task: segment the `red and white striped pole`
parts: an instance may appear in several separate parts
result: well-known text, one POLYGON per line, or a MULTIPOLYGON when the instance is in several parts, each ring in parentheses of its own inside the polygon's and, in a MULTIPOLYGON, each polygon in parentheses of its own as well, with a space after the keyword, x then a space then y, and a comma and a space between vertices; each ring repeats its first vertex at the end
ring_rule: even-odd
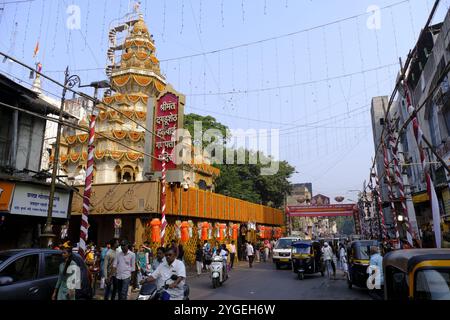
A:
POLYGON ((385 175, 387 180, 389 200, 390 202, 391 212, 393 216, 394 225, 395 231, 395 235, 396 239, 399 239, 399 234, 397 222, 397 214, 394 202, 392 183, 390 173, 390 169, 388 155, 386 146, 383 141, 384 162, 385 170, 385 175))
MULTIPOLYGON (((403 178, 401 174, 400 169, 398 157, 398 150, 396 147, 396 141, 392 135, 392 131, 390 126, 389 128, 389 141, 392 158, 394 163, 394 167, 396 179, 398 184, 398 194, 402 207, 403 216, 408 218, 408 224, 409 230, 412 230, 411 227, 408 216, 408 212, 406 204, 405 194, 404 189, 403 178)), ((409 231, 407 229, 406 233, 408 242, 412 246, 414 246, 412 237, 409 231)))
POLYGON ((92 188, 93 179, 94 159, 94 148, 95 130, 96 116, 92 114, 90 118, 89 129, 88 154, 87 160, 86 171, 85 186, 83 200, 83 211, 81 220, 80 233, 79 250, 79 254, 84 257, 86 250, 86 244, 88 236, 88 227, 89 229, 88 217, 90 209, 90 199, 92 188))
POLYGON ((160 158, 162 162, 162 169, 161 174, 162 172, 161 183, 161 213, 162 217, 161 222, 161 243, 164 244, 165 236, 165 232, 167 224, 166 217, 165 218, 166 204, 166 166, 167 156, 164 147, 162 151, 162 156, 160 156, 160 158))
MULTIPOLYGON (((416 115, 412 120, 414 134, 417 143, 420 156, 421 163, 422 169, 424 173, 427 187, 427 191, 431 204, 434 231, 435 235, 436 247, 441 249, 441 240, 440 217, 440 213, 439 204, 435 190, 434 185, 429 172, 429 169, 425 162, 425 155, 424 150, 422 145, 422 141, 423 133, 421 129, 416 115)), ((412 105, 410 96, 408 88, 405 82, 403 84, 406 100, 406 104, 407 110, 410 115, 414 114, 415 110, 412 105)))
POLYGON ((381 193, 380 188, 379 180, 377 174, 373 171, 373 175, 375 179, 376 201, 377 199, 378 209, 379 214, 381 221, 381 226, 382 240, 386 240, 387 235, 387 231, 385 221, 382 205, 381 193))

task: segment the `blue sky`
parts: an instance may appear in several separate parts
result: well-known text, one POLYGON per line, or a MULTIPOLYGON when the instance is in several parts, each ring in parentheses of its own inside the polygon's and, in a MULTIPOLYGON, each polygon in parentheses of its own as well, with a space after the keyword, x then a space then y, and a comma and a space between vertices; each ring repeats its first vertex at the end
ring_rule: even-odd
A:
MULTIPOLYGON (((412 48, 433 4, 434 0, 326 0, 320 1, 300 0, 142 0, 141 10, 155 40, 162 70, 175 88, 187 95, 186 112, 212 115, 231 128, 280 129, 280 158, 289 161, 299 173, 293 177, 292 182, 313 182, 313 192, 355 199, 355 192, 347 191, 362 188, 363 181, 367 179, 374 151, 370 120, 370 100, 373 96, 390 94, 398 71, 398 57, 405 59, 407 52, 412 48), (366 22, 372 14, 366 11, 371 4, 380 7, 380 29, 369 29, 366 22), (178 58, 231 47, 237 48, 189 58, 178 58)), ((60 80, 66 65, 81 77, 83 83, 105 78, 103 70, 106 64, 107 34, 111 21, 125 15, 130 9, 128 0, 71 1, 67 0, 39 0, 15 3, 11 0, 0 1, 0 31, 0 50, 9 53, 29 64, 34 64, 33 53, 36 42, 40 39, 39 58, 43 65, 43 71, 60 80), (66 29, 66 7, 73 3, 81 8, 81 30, 66 29)), ((0 63, 0 71, 9 72, 25 81, 29 81, 27 72, 12 65, 0 63)), ((449 4, 449 0, 443 0, 434 22, 441 22, 449 4)), ((62 91, 51 84, 44 82, 44 88, 58 96, 62 91)))

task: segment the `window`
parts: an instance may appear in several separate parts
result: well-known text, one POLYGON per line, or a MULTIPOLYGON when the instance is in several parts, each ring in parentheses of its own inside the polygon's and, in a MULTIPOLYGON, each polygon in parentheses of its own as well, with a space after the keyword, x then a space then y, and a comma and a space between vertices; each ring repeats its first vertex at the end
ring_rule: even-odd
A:
POLYGON ((30 255, 22 257, 11 263, 2 271, 0 272, 0 276, 4 276, 11 277, 14 283, 23 281, 27 281, 32 280, 36 278, 38 273, 38 267, 39 255, 35 254, 34 255, 30 255))
POLYGON ((46 254, 45 257, 45 264, 44 277, 51 276, 57 276, 59 273, 59 267, 63 260, 62 254, 46 254))
POLYGON ((385 277, 387 277, 385 282, 387 286, 388 298, 390 300, 408 300, 409 294, 409 287, 407 274, 398 269, 391 267, 387 267, 385 277))
POLYGON ((292 239, 279 239, 275 246, 275 249, 290 249, 293 241, 292 239))
POLYGON ((450 300, 450 269, 439 269, 437 270, 422 270, 418 271, 416 276, 415 297, 416 299, 433 300, 450 300))

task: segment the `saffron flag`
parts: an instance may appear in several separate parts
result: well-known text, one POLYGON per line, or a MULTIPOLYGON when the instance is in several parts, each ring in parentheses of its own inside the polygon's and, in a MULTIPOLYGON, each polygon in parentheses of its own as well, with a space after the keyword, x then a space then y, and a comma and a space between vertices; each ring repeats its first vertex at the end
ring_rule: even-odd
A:
POLYGON ((34 57, 36 57, 39 51, 39 40, 38 40, 35 47, 34 52, 33 58, 34 57))

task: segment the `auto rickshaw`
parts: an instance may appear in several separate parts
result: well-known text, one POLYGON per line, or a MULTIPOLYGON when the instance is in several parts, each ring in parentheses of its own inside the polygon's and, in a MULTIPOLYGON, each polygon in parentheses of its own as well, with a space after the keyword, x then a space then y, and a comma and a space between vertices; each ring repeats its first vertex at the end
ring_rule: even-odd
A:
POLYGON ((407 250, 398 250, 387 253, 383 259, 384 283, 384 296, 386 300, 450 300, 450 249, 409 249, 407 250))
POLYGON ((370 258, 370 246, 379 246, 379 242, 375 240, 358 240, 352 242, 347 254, 348 256, 348 267, 347 280, 348 288, 352 288, 353 285, 363 288, 368 288, 366 283, 368 278, 367 268, 368 269, 370 258))
POLYGON ((313 274, 321 272, 322 277, 324 275, 321 257, 321 246, 319 241, 313 241, 304 240, 300 241, 292 242, 292 250, 291 254, 292 260, 292 267, 293 271, 297 274, 299 280, 303 280, 305 274, 313 274))

